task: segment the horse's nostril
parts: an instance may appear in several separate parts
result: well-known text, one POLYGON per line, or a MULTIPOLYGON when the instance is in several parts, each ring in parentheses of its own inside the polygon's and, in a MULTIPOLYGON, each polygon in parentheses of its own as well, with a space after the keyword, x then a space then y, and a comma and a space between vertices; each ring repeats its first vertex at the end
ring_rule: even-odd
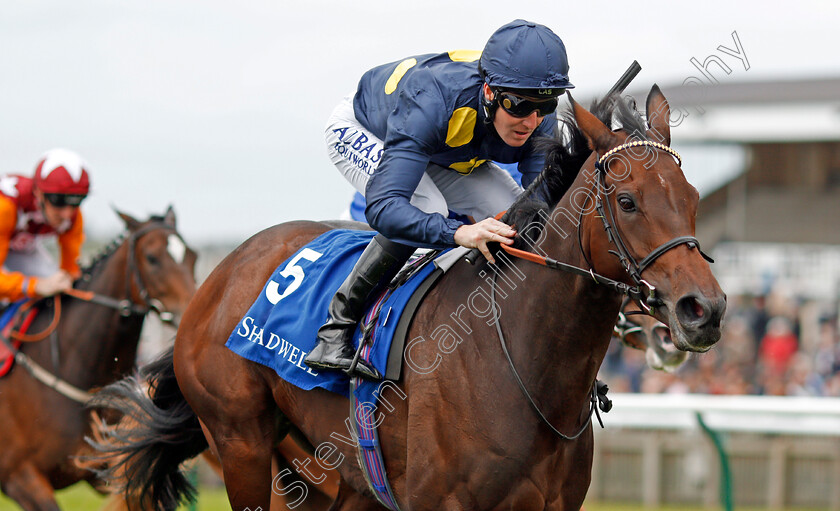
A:
POLYGON ((691 304, 693 308, 694 313, 697 318, 701 318, 704 316, 705 312, 702 306, 696 299, 692 299, 692 303, 691 304))
POLYGON ((677 304, 676 309, 678 318, 683 327, 690 328, 698 328, 702 326, 707 322, 708 312, 702 301, 695 296, 687 296, 680 299, 677 304))

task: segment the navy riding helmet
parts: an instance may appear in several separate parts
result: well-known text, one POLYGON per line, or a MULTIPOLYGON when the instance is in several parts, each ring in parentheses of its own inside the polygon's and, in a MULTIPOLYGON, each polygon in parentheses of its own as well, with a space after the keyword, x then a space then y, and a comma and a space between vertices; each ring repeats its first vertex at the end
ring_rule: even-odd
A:
POLYGON ((568 80, 569 67, 564 43, 557 35, 544 25, 518 19, 501 27, 492 34, 485 46, 479 61, 479 71, 482 78, 494 92, 494 101, 483 101, 488 117, 492 117, 499 103, 499 92, 505 91, 529 98, 540 99, 556 98, 564 93, 566 89, 575 88, 568 80))

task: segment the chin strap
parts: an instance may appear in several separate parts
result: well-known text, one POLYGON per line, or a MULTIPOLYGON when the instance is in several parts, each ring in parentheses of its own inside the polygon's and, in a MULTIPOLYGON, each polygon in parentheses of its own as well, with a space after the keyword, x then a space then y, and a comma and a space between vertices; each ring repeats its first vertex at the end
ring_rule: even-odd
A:
POLYGON ((493 91, 493 100, 487 100, 484 94, 482 85, 482 89, 480 93, 480 104, 483 110, 484 116, 483 123, 495 133, 495 129, 493 127, 493 122, 496 110, 498 107, 498 100, 496 92, 493 91))

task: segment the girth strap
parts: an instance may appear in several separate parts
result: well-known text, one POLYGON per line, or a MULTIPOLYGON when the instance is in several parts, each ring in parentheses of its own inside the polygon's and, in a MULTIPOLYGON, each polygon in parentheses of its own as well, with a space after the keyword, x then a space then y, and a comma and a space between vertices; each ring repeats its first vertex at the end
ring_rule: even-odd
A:
MULTIPOLYGON (((364 402, 359 402, 356 396, 356 388, 363 383, 360 377, 351 377, 349 391, 350 413, 353 418, 350 422, 357 443, 357 455, 360 468, 371 491, 379 503, 384 507, 392 511, 401 511, 388 479, 382 454, 381 446, 374 416, 375 404, 364 402)), ((370 351, 369 346, 365 345, 364 350, 369 357, 370 351)))

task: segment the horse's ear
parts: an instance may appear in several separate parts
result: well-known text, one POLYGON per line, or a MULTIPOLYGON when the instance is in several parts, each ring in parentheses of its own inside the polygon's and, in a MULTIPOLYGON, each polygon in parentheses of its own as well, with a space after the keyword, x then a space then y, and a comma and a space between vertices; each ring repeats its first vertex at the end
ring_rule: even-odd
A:
POLYGON ((664 95, 656 84, 654 84, 646 100, 646 113, 649 127, 648 136, 653 140, 664 144, 670 147, 670 128, 669 124, 670 114, 670 107, 664 95))
POLYGON ((138 229, 141 223, 137 220, 131 216, 126 213, 124 213, 112 206, 112 208, 117 215, 123 220, 127 228, 131 231, 138 229))
POLYGON ((176 227, 176 216, 173 208, 171 204, 170 204, 167 209, 164 215, 164 223, 172 227, 176 227))
POLYGON ((590 149, 602 154, 610 149, 614 144, 615 137, 611 130, 594 115, 587 110, 574 100, 570 94, 568 94, 573 110, 575 121, 588 142, 590 149))

